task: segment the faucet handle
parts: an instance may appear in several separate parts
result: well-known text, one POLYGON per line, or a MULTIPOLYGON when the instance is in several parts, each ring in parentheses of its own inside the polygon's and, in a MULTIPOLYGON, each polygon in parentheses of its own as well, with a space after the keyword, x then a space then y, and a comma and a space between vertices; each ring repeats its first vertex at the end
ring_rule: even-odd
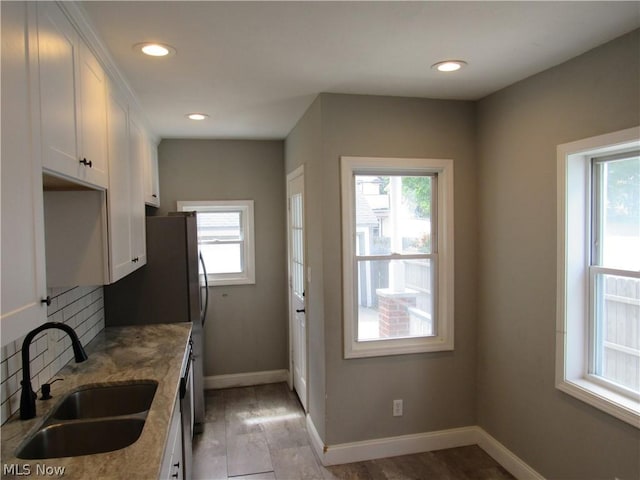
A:
POLYGON ((42 396, 41 395, 41 400, 47 400, 52 398, 51 394, 50 393, 51 385, 57 381, 62 381, 65 379, 59 378, 56 379, 49 383, 44 383, 41 388, 42 396))

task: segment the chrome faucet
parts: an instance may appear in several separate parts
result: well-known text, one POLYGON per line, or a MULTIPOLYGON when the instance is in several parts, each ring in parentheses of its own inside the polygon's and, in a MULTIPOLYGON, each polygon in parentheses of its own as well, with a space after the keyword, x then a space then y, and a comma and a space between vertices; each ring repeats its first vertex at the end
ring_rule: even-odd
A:
POLYGON ((21 382, 22 386, 20 408, 20 418, 24 420, 36 417, 36 401, 37 395, 32 389, 30 374, 30 345, 34 337, 41 332, 45 330, 54 328, 62 330, 68 334, 71 339, 73 349, 76 363, 84 362, 88 357, 75 331, 69 326, 63 323, 57 322, 47 322, 31 331, 25 336, 22 347, 22 368, 23 378, 21 382))

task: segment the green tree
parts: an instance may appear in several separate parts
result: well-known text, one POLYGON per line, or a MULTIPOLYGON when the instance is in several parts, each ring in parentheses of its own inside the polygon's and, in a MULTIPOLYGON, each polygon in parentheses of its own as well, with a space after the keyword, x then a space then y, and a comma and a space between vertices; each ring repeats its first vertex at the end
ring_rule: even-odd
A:
POLYGON ((409 201, 417 217, 431 217, 431 202, 432 180, 432 176, 406 176, 402 178, 402 183, 403 197, 409 201))
POLYGON ((640 157, 633 158, 616 161, 607 162, 607 179, 608 185, 607 189, 608 201, 607 207, 612 215, 622 219, 628 219, 637 222, 640 215, 640 157))

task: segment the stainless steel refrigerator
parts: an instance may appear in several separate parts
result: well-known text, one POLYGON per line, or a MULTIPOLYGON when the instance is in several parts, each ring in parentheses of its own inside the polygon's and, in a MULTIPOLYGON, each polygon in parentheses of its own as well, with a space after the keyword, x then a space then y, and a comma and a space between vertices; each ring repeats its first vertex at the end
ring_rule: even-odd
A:
POLYGON ((199 265, 203 263, 198 250, 196 217, 195 212, 177 212, 164 216, 146 217, 146 244, 147 261, 146 265, 115 283, 104 287, 105 320, 106 326, 113 326, 183 322, 192 322, 193 387, 194 405, 194 433, 202 432, 204 424, 204 380, 203 367, 204 345, 203 330, 206 319, 206 311, 208 300, 208 288, 206 284, 206 272, 202 277, 199 273, 199 265))

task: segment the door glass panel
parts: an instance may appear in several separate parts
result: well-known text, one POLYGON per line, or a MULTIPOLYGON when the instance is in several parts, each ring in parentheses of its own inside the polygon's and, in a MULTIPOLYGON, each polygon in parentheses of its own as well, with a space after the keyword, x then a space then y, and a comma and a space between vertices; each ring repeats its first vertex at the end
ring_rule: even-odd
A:
POLYGON ((292 266, 291 270, 293 293, 300 298, 303 298, 304 286, 304 268, 303 270, 304 261, 303 226, 302 202, 303 200, 302 194, 296 194, 291 196, 291 232, 292 266))

